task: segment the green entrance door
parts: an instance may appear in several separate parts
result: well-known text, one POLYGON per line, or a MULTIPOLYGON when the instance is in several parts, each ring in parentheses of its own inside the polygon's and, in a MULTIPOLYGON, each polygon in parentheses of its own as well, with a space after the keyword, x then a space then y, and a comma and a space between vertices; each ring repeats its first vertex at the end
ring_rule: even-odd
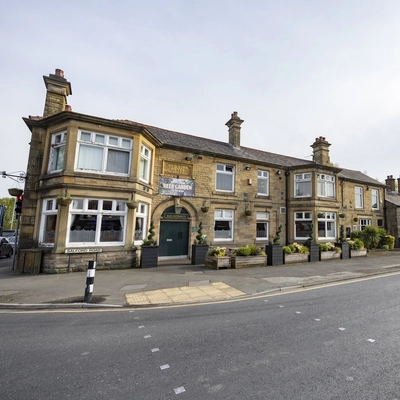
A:
POLYGON ((160 226, 159 251, 159 257, 170 258, 188 258, 189 227, 189 221, 161 221, 160 226))

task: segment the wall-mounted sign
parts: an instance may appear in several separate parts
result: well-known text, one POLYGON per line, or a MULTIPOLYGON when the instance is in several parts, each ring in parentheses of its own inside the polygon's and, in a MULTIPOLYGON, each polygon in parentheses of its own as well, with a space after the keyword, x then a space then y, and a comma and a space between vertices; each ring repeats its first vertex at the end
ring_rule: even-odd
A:
POLYGON ((163 160, 162 171, 162 176, 168 176, 176 178, 193 178, 193 165, 191 164, 175 162, 167 161, 163 160))
POLYGON ((69 254, 78 253, 93 253, 102 252, 102 248, 68 248, 70 249, 65 249, 65 253, 69 254))
POLYGON ((193 180, 187 179, 163 178, 160 178, 160 184, 159 193, 162 194, 178 196, 195 196, 195 183, 193 180))

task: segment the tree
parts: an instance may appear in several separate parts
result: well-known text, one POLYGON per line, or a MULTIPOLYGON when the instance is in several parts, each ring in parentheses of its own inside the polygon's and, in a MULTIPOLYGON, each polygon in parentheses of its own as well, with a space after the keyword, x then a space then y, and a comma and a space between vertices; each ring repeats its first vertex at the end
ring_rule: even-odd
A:
POLYGON ((9 198, 1 198, 0 200, 0 204, 4 205, 6 207, 4 221, 3 229, 9 230, 14 229, 15 229, 16 225, 16 221, 15 218, 12 222, 13 217, 13 213, 15 205, 15 199, 11 197, 9 198))

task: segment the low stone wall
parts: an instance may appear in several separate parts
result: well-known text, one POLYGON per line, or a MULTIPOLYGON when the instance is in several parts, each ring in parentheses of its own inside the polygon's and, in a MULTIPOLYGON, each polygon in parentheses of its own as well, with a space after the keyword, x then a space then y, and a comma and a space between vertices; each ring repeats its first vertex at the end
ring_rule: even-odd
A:
MULTIPOLYGON (((97 254, 97 262, 96 269, 99 270, 122 269, 133 268, 137 267, 137 257, 136 250, 122 250, 120 251, 105 251, 98 253, 78 253, 71 254, 59 253, 43 252, 41 257, 40 270, 34 271, 52 274, 55 273, 61 273, 86 271, 89 260, 96 260, 96 254, 97 254)), ((23 266, 24 267, 19 268, 20 272, 25 272, 32 271, 28 264, 23 266)))

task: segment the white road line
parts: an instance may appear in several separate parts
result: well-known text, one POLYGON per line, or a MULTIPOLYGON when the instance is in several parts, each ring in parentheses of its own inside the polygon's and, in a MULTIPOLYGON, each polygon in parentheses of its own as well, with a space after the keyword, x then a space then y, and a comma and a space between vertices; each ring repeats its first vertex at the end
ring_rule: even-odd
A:
POLYGON ((184 387, 182 386, 183 387, 179 387, 175 389, 174 390, 175 394, 179 394, 184 392, 186 391, 184 387))
POLYGON ((321 321, 321 319, 315 319, 315 321, 321 321))
POLYGON ((145 339, 150 338, 151 338, 151 335, 145 335, 144 337, 145 339))
POLYGON ((342 327, 337 329, 340 329, 338 330, 344 331, 346 329, 342 327))
POLYGON ((161 371, 162 370, 170 368, 171 367, 167 364, 160 366, 161 371))
POLYGON ((368 341, 372 343, 376 341, 373 339, 368 339, 368 341))
POLYGON ((152 353, 157 352, 159 351, 159 348, 154 348, 150 350, 152 351, 150 352, 154 352, 152 353))
POLYGON ((138 327, 139 329, 146 328, 144 327, 146 326, 142 325, 138 327))
POLYGON ((301 312, 297 311, 296 310, 296 314, 301 314, 301 312))

